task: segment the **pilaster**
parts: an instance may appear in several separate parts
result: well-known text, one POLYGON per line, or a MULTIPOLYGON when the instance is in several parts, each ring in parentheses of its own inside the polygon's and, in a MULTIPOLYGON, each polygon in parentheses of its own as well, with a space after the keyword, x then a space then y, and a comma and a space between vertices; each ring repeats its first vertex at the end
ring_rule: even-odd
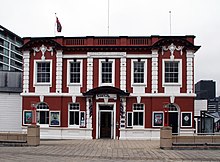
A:
POLYGON ((62 59, 63 53, 62 55, 62 50, 57 50, 56 59, 56 93, 62 93, 62 59))
POLYGON ((194 56, 194 52, 192 50, 188 50, 186 51, 186 55, 187 61, 186 59, 187 63, 186 61, 187 67, 187 93, 193 93, 193 85, 194 81, 193 68, 194 68, 193 64, 194 56))
POLYGON ((152 86, 151 91, 153 93, 158 93, 158 50, 152 50, 152 74, 151 72, 152 76, 152 80, 151 85, 152 86))
POLYGON ((23 59, 24 63, 23 67, 24 65, 23 78, 23 93, 29 93, 29 77, 30 73, 29 75, 30 67, 30 52, 28 51, 23 51, 23 59))

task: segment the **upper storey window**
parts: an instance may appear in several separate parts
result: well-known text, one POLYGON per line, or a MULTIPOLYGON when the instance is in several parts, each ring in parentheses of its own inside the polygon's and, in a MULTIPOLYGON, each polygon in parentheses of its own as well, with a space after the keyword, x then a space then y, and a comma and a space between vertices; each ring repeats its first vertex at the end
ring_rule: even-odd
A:
POLYGON ((107 62, 102 62, 102 83, 112 83, 112 62, 111 62, 105 61, 107 62))
POLYGON ((132 59, 131 66, 131 78, 132 86, 142 86, 146 87, 147 81, 147 59, 132 59))
POLYGON ((36 83, 51 83, 51 61, 39 61, 38 62, 37 61, 35 65, 36 67, 36 83))
POLYGON ((133 79, 134 83, 144 83, 144 64, 145 62, 144 61, 140 61, 140 62, 135 61, 134 63, 133 70, 133 79))
POLYGON ((165 64, 165 83, 178 83, 179 81, 179 76, 178 78, 179 74, 179 62, 177 61, 166 61, 165 64))
POLYGON ((115 80, 115 59, 99 59, 99 86, 114 86, 115 80))
POLYGON ((68 83, 69 86, 73 85, 73 86, 77 85, 75 86, 81 86, 82 82, 83 69, 82 65, 83 61, 82 59, 77 59, 73 60, 68 60, 68 64, 67 69, 68 67, 67 73, 68 73, 67 77, 68 83))
POLYGON ((178 59, 173 60, 175 61, 166 60, 167 59, 163 60, 163 84, 168 84, 168 85, 170 84, 181 85, 182 81, 182 60, 178 59))
POLYGON ((80 83, 80 63, 82 63, 78 61, 76 62, 70 62, 70 83, 80 83))

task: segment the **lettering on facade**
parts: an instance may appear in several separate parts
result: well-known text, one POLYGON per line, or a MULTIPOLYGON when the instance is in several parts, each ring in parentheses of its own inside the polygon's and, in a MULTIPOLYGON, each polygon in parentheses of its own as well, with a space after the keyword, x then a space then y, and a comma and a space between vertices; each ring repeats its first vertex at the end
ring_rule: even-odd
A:
POLYGON ((112 99, 116 100, 117 99, 117 95, 115 94, 97 94, 96 97, 96 99, 104 99, 105 98, 112 99))

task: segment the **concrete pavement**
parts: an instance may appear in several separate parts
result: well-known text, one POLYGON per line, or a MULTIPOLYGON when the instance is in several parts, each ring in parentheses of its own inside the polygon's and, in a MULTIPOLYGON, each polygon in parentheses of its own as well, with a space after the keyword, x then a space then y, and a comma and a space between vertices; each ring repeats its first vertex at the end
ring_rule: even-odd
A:
POLYGON ((220 161, 220 150, 161 150, 159 147, 159 141, 133 140, 105 140, 101 139, 99 140, 42 140, 40 146, 36 147, 0 147, 0 161, 3 162, 21 161, 27 162, 38 161, 45 162, 49 161, 58 162, 64 161, 83 162, 92 162, 107 161, 112 162, 117 161, 121 162, 142 161, 192 161, 220 161))

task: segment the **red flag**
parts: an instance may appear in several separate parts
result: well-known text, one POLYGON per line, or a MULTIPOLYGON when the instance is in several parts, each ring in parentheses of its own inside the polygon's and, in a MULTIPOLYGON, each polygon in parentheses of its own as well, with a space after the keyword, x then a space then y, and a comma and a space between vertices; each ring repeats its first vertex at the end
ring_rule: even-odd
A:
POLYGON ((57 16, 56 18, 57 30, 57 32, 61 32, 62 28, 61 24, 57 16))

